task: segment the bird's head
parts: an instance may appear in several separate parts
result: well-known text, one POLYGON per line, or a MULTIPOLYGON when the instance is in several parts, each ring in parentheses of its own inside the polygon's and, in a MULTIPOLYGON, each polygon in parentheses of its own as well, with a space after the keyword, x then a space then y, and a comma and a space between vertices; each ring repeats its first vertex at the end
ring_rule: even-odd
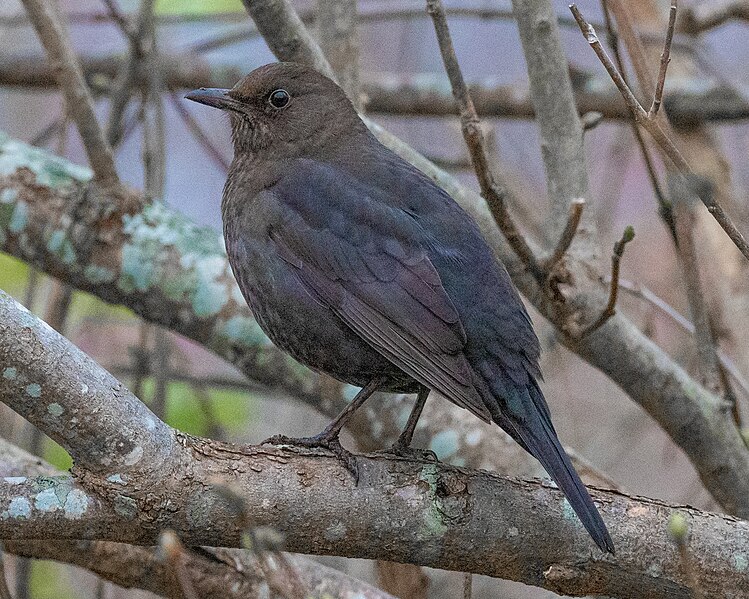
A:
POLYGON ((336 143, 336 137, 342 138, 344 132, 359 131, 366 128, 343 91, 336 83, 312 69, 295 63, 272 63, 256 69, 239 81, 232 89, 202 88, 185 95, 187 99, 223 110, 230 116, 235 155, 242 153, 257 153, 265 150, 284 157, 298 156, 336 143))

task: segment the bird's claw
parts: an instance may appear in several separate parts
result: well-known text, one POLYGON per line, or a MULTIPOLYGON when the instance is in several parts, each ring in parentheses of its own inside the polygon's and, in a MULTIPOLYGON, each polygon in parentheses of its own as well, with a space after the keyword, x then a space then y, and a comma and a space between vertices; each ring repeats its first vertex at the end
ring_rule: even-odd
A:
POLYGON ((310 437, 295 438, 282 435, 275 435, 263 441, 261 444, 278 445, 288 445, 297 447, 312 448, 323 448, 331 451, 343 466, 347 469, 354 479, 355 484, 358 484, 359 476, 359 470, 355 455, 344 448, 341 444, 338 435, 326 435, 323 433, 310 437))
POLYGON ((421 461, 432 462, 439 462, 437 455, 431 450, 412 447, 396 442, 388 449, 377 452, 386 455, 392 455, 403 458, 421 461))

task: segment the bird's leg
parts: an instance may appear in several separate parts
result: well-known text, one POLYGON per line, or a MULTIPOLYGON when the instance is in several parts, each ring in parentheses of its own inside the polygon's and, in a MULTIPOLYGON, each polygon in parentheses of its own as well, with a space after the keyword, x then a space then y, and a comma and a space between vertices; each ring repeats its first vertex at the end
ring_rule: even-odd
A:
POLYGON ((289 445, 312 448, 321 447, 331 450, 358 481, 358 470, 354 455, 340 445, 339 433, 357 409, 362 406, 369 397, 386 383, 387 378, 379 377, 371 381, 357 393, 355 397, 337 417, 320 433, 311 437, 293 438, 282 435, 275 435, 265 440, 262 444, 289 445))
POLYGON ((410 447, 415 429, 424 407, 430 391, 428 387, 421 387, 417 395, 416 402, 412 409, 405 427, 399 437, 393 445, 386 453, 394 454, 398 456, 411 458, 437 461, 436 455, 430 450, 423 450, 410 447))

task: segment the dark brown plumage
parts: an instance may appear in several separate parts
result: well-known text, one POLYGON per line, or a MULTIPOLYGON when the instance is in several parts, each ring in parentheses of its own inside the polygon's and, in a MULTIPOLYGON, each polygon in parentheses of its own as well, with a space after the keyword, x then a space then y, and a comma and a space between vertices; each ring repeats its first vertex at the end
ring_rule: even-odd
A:
POLYGON ((539 345, 529 317, 503 266, 497 262, 472 220, 441 188, 374 139, 339 86, 311 69, 290 63, 276 63, 254 70, 231 90, 197 90, 186 97, 225 110, 231 118, 234 158, 224 190, 222 210, 227 251, 237 282, 262 328, 274 342, 304 364, 363 389, 346 412, 318 436, 303 441, 307 444, 325 445, 345 457, 336 437, 349 415, 375 390, 419 392, 417 404, 399 443, 400 451, 407 446, 429 390, 435 390, 485 421, 494 421, 544 465, 601 549, 613 552, 613 544, 595 507, 556 437, 545 399, 539 387, 539 345))

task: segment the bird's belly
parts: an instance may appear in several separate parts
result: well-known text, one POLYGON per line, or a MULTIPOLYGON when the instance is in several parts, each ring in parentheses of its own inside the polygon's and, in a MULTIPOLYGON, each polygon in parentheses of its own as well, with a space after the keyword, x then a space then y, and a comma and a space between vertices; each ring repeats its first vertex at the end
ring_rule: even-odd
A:
POLYGON ((372 348, 341 321, 332 311, 315 300, 305 289, 295 272, 295 268, 269 252, 265 252, 233 258, 230 250, 230 261, 241 290, 260 326, 274 344, 308 367, 325 373, 339 380, 362 387, 376 377, 386 376, 392 380, 387 390, 402 392, 414 392, 418 387, 413 380, 372 348))

